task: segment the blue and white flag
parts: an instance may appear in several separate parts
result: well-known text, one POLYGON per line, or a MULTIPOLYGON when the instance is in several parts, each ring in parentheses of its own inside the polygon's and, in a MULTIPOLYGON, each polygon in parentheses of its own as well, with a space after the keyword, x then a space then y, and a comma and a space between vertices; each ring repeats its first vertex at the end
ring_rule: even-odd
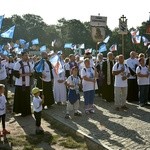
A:
POLYGON ((21 45, 25 44, 27 42, 23 39, 20 39, 19 41, 21 45))
POLYGON ((106 44, 102 44, 99 48, 99 53, 107 51, 106 44))
POLYGON ((13 26, 9 29, 1 34, 1 37, 5 38, 9 38, 12 39, 14 34, 15 29, 15 25, 13 26))
POLYGON ((103 41, 103 43, 108 43, 108 42, 110 38, 110 36, 107 36, 103 41))
POLYGON ((117 44, 114 44, 108 49, 112 52, 117 51, 117 44))
POLYGON ((147 45, 149 42, 149 40, 144 36, 142 36, 142 40, 144 44, 144 46, 148 46, 147 45))
POLYGON ((37 37, 36 39, 34 39, 31 41, 32 45, 40 44, 39 43, 39 41, 37 37))
POLYGON ((4 15, 3 15, 1 16, 0 17, 0 28, 1 30, 3 19, 4 19, 4 15))
POLYGON ((16 48, 20 47, 19 46, 16 42, 13 47, 16 48))
POLYGON ((45 52, 46 50, 46 45, 44 45, 40 47, 40 52, 45 52))
POLYGON ((25 45, 24 49, 28 49, 29 47, 29 43, 28 41, 25 45))
POLYGON ((64 71, 63 67, 61 63, 60 58, 58 55, 55 55, 51 57, 50 60, 51 63, 53 67, 56 74, 57 75, 64 71))
POLYGON ((72 44, 72 45, 71 49, 76 50, 77 48, 76 44, 72 44))
POLYGON ((85 48, 85 44, 83 43, 84 44, 79 44, 78 48, 83 49, 85 48))
POLYGON ((64 48, 68 49, 66 48, 70 49, 68 48, 72 49, 72 43, 65 43, 64 48))
POLYGON ((15 50, 15 51, 17 54, 21 54, 23 52, 23 48, 16 47, 15 50))
POLYGON ((35 71, 39 73, 42 73, 44 69, 44 65, 45 59, 41 59, 37 65, 35 67, 35 71))
POLYGON ((130 31, 131 35, 132 43, 135 44, 139 44, 141 41, 141 36, 139 36, 139 30, 132 30, 130 31))

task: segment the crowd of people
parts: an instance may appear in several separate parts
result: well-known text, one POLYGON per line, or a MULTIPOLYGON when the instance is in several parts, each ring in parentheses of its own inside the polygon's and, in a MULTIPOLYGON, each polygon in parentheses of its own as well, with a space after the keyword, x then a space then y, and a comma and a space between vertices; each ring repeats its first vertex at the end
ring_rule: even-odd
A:
MULTIPOLYGON (((59 52, 54 54, 59 56, 60 63, 62 68, 60 73, 56 72, 55 68, 50 61, 51 56, 45 51, 41 52, 41 56, 29 56, 28 52, 22 52, 18 57, 6 56, 1 54, 0 61, 0 84, 5 85, 5 90, 4 94, 8 103, 9 101, 7 95, 8 91, 7 90, 8 85, 15 87, 13 110, 14 113, 18 114, 20 113, 22 117, 24 117, 31 114, 31 93, 33 98, 33 108, 34 114, 36 121, 36 133, 43 133, 41 126, 41 115, 42 109, 49 109, 54 104, 66 106, 66 113, 65 118, 68 119, 70 118, 70 111, 74 111, 74 116, 82 116, 82 113, 79 108, 80 104, 80 92, 83 92, 84 102, 84 106, 85 114, 95 113, 94 106, 94 98, 96 93, 100 97, 108 102, 114 102, 114 109, 117 111, 123 110, 127 110, 128 108, 125 101, 131 102, 135 101, 139 102, 139 106, 142 107, 149 104, 148 102, 150 98, 150 63, 148 58, 142 53, 138 55, 135 51, 130 51, 130 57, 126 60, 122 54, 115 57, 112 52, 107 52, 107 57, 105 60, 102 53, 100 53, 97 55, 95 60, 93 60, 92 53, 88 52, 84 54, 84 58, 81 60, 79 55, 70 54, 68 57, 64 58, 64 54, 59 52), (41 62, 43 61, 42 71, 37 71, 37 68, 41 62)), ((3 113, 0 117, 3 119, 3 113)), ((1 98, 0 100, 0 106, 1 104, 1 98)), ((0 115, 2 110, 0 109, 0 115)))

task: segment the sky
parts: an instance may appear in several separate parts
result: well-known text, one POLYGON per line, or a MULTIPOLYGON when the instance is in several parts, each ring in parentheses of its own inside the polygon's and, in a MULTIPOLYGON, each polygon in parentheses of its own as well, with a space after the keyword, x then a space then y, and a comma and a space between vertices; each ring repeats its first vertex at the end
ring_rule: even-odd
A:
POLYGON ((123 14, 128 20, 127 22, 128 28, 140 26, 143 21, 145 21, 149 20, 150 10, 150 1, 148 0, 138 1, 140 0, 133 0, 127 1, 129 0, 124 1, 120 0, 1 0, 0 16, 1 15, 5 15, 5 17, 10 17, 15 14, 21 16, 28 13, 38 15, 42 17, 45 23, 49 24, 49 25, 53 24, 57 24, 59 19, 64 18, 67 20, 74 19, 80 20, 81 22, 90 21, 90 16, 92 15, 96 16, 98 15, 107 17, 107 24, 110 29, 113 30, 114 28, 119 26, 119 19, 123 14))

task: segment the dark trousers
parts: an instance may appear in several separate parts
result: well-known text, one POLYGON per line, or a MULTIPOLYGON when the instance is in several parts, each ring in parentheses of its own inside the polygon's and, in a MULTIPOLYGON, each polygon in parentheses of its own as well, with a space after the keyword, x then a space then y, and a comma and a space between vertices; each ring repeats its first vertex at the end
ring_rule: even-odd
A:
POLYGON ((34 115, 36 122, 36 126, 39 127, 41 126, 41 116, 42 112, 41 111, 39 112, 35 112, 34 110, 34 115))
POLYGON ((148 95, 149 89, 149 85, 139 85, 140 99, 139 97, 140 103, 145 104, 148 102, 148 95))
POLYGON ((0 122, 2 119, 2 128, 5 129, 5 116, 7 115, 4 114, 2 115, 0 115, 0 122))
POLYGON ((138 101, 138 90, 137 79, 128 79, 128 87, 127 100, 130 102, 134 101, 138 101))

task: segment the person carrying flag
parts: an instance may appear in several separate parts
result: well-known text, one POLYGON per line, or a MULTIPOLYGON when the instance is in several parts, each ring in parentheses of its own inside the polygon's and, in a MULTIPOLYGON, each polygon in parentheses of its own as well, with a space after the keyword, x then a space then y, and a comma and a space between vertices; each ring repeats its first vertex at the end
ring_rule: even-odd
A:
POLYGON ((34 67, 35 71, 35 77, 37 80, 37 86, 38 88, 43 90, 43 94, 45 99, 43 104, 43 108, 46 109, 48 108, 46 107, 49 107, 54 104, 53 87, 53 76, 52 69, 53 69, 50 61, 49 61, 47 52, 43 52, 41 53, 42 59, 37 62, 36 62, 34 67))

